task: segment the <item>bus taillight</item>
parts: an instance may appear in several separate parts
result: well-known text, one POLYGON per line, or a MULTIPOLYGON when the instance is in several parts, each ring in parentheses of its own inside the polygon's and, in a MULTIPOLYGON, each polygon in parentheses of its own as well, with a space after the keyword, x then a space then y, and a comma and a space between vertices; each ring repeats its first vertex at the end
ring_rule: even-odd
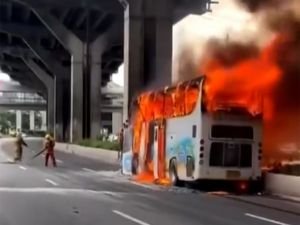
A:
POLYGON ((240 181, 242 182, 238 182, 237 186, 235 187, 237 187, 237 191, 239 194, 243 194, 247 192, 249 188, 249 183, 245 181, 240 181))

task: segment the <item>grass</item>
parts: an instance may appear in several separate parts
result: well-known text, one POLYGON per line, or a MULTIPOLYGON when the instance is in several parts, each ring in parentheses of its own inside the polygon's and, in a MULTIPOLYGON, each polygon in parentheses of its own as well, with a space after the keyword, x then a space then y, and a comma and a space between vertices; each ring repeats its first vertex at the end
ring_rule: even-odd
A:
POLYGON ((116 141, 107 141, 97 140, 89 139, 85 139, 80 141, 76 144, 87 147, 98 148, 110 150, 117 151, 119 150, 119 143, 116 141))

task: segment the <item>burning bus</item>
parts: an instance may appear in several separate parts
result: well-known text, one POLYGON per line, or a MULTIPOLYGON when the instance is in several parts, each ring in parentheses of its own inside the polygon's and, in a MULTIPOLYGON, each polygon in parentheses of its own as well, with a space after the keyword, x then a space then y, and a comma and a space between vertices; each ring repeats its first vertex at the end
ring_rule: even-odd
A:
MULTIPOLYGON (((258 111, 253 112, 241 102, 228 102, 216 101, 211 103, 206 91, 206 77, 202 76, 162 90, 143 93, 136 99, 134 113, 131 124, 132 130, 130 152, 124 154, 123 161, 123 171, 130 169, 136 179, 147 179, 154 182, 177 185, 184 181, 210 180, 219 181, 259 181, 261 177, 260 163, 262 152, 262 113, 258 111)), ((253 96, 259 98, 258 94, 253 96)))

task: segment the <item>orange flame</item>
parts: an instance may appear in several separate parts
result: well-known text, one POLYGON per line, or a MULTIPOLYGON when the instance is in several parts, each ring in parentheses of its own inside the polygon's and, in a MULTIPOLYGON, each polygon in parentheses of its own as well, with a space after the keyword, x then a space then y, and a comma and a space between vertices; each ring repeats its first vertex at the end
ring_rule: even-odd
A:
POLYGON ((261 51, 257 56, 252 56, 229 66, 224 65, 224 63, 217 59, 213 58, 208 60, 204 66, 203 71, 207 77, 204 88, 205 92, 205 99, 207 107, 209 111, 215 111, 220 106, 238 106, 246 108, 252 115, 255 115, 264 112, 266 118, 270 118, 272 115, 272 103, 269 99, 271 93, 273 89, 278 82, 282 74, 280 69, 275 62, 274 51, 277 42, 276 38, 269 47, 268 46, 261 51))
MULTIPOLYGON (((187 115, 193 111, 197 102, 199 94, 199 85, 192 85, 188 82, 178 85, 174 88, 164 91, 150 92, 144 93, 139 96, 137 104, 138 106, 135 112, 133 125, 134 127, 134 137, 133 152, 138 155, 140 154, 141 145, 145 147, 147 156, 151 150, 149 147, 149 122, 157 120, 161 120, 173 117, 187 115), (142 144, 142 135, 144 135, 144 142, 142 144), (143 125, 144 127, 144 134, 143 133, 143 125)), ((163 185, 169 185, 170 183, 169 179, 161 175, 157 181, 154 178, 153 172, 154 168, 153 163, 146 155, 143 160, 142 164, 144 165, 145 171, 143 171, 135 177, 135 180, 148 183, 153 182, 163 185)), ((158 160, 158 166, 160 174, 165 173, 164 165, 165 157, 162 152, 158 152, 159 159, 158 160)), ((164 137, 159 139, 160 141, 160 145, 159 147, 160 151, 165 151, 164 137)))

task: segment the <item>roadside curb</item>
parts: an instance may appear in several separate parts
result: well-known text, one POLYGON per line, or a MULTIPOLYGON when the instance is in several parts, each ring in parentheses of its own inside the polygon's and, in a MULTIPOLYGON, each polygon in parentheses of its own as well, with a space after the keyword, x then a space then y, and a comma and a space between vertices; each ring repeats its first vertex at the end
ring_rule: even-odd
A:
POLYGON ((252 205, 255 205, 260 207, 272 209, 278 211, 283 212, 294 215, 300 216, 300 212, 298 210, 284 209, 277 206, 265 204, 266 203, 250 200, 241 198, 233 196, 227 195, 229 196, 222 196, 222 197, 233 200, 233 201, 237 201, 252 205))
POLYGON ((100 161, 112 164, 120 164, 120 162, 118 159, 118 154, 116 151, 112 151, 110 150, 93 148, 85 147, 77 145, 64 143, 56 143, 56 145, 55 149, 58 151, 65 152, 65 153, 77 155, 83 157, 100 161))
MULTIPOLYGON (((116 165, 120 165, 121 163, 118 159, 118 152, 104 149, 89 148, 72 144, 62 143, 56 143, 55 150, 61 152, 63 152, 69 154, 73 154, 81 157, 90 159, 102 162, 116 165)), ((0 139, 0 148, 1 152, 6 156, 4 157, 10 158, 14 157, 14 138, 2 138, 4 139, 0 139)), ((24 139, 26 140, 24 141, 33 142, 37 142, 41 144, 42 147, 43 139, 41 138, 33 138, 29 137, 24 139)), ((29 148, 30 150, 30 146, 29 144, 29 148)))
POLYGON ((295 203, 300 204, 300 198, 298 197, 284 195, 278 194, 273 194, 272 196, 275 198, 288 201, 290 202, 294 202, 295 203))

